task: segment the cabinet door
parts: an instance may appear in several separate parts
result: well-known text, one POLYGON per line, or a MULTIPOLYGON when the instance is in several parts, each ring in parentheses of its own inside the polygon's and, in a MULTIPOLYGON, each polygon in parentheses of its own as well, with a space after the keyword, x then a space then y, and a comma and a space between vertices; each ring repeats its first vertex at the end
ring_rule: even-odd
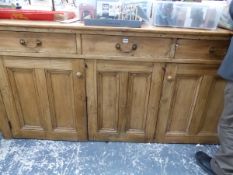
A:
POLYGON ((163 74, 162 64, 149 64, 137 63, 139 64, 124 62, 110 62, 106 61, 100 62, 88 61, 87 78, 88 113, 88 119, 89 139, 94 140, 128 141, 153 141, 154 137, 160 94, 161 96, 161 90, 163 74))
POLYGON ((86 127, 85 104, 85 84, 83 72, 84 72, 84 64, 83 60, 76 60, 72 61, 68 60, 46 60, 31 58, 25 59, 10 57, 6 57, 3 61, 4 67, 4 71, 1 70, 1 73, 5 72, 6 80, 2 82, 5 83, 5 89, 4 98, 7 111, 12 126, 13 136, 17 138, 33 138, 67 140, 75 140, 79 139, 81 140, 86 138, 86 127))
POLYGON ((217 124, 223 108, 223 99, 225 82, 216 75, 217 66, 213 65, 214 66, 208 65, 206 66, 200 65, 171 64, 167 66, 164 82, 163 92, 161 100, 159 116, 156 138, 161 142, 199 143, 217 143, 217 124))

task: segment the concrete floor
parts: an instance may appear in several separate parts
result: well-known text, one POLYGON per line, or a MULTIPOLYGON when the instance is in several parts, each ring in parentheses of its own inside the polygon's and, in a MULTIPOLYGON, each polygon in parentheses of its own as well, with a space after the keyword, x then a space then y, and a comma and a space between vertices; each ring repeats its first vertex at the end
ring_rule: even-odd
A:
POLYGON ((211 155, 217 151, 218 147, 217 145, 201 145, 179 144, 149 144, 108 142, 110 143, 100 142, 76 142, 54 141, 30 140, 19 139, 9 140, 3 139, 0 133, 0 174, 3 175, 206 175, 196 164, 194 157, 194 153, 199 150, 204 151, 211 155))

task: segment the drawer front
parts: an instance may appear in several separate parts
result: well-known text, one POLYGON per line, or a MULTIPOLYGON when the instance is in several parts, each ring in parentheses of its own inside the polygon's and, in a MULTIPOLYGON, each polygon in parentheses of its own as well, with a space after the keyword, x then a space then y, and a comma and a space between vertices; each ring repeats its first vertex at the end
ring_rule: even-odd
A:
POLYGON ((169 57, 171 49, 172 39, 159 38, 135 37, 112 36, 110 36, 98 35, 83 35, 82 38, 83 55, 101 55, 106 56, 131 56, 140 57, 161 58, 165 58, 169 57))
POLYGON ((0 51, 8 52, 16 52, 37 53, 68 53, 73 54, 71 53, 76 53, 76 39, 75 34, 71 34, 51 33, 45 33, 23 32, 16 32, 0 31, 0 40, 1 42, 0 47, 0 51))
POLYGON ((176 45, 175 59, 202 59, 207 60, 205 59, 214 60, 222 60, 225 55, 227 51, 227 49, 229 45, 229 41, 227 40, 198 40, 182 39, 178 39, 176 45))

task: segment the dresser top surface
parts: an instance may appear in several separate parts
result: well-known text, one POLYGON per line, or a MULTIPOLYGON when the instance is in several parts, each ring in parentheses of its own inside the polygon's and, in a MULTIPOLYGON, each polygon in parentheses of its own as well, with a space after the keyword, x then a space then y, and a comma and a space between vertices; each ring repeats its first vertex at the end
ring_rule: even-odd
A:
POLYGON ((74 23, 66 24, 58 22, 40 21, 36 21, 16 20, 0 20, 0 28, 1 30, 5 30, 16 27, 21 28, 28 28, 49 29, 65 29, 69 30, 90 31, 100 31, 121 32, 127 32, 146 33, 159 34, 190 35, 201 35, 199 36, 207 35, 212 36, 210 35, 217 36, 229 36, 233 35, 233 31, 223 29, 219 28, 215 30, 211 30, 191 29, 179 28, 165 27, 143 26, 141 27, 143 28, 136 28, 118 27, 114 27, 92 26, 85 26, 84 24, 80 23, 74 23))

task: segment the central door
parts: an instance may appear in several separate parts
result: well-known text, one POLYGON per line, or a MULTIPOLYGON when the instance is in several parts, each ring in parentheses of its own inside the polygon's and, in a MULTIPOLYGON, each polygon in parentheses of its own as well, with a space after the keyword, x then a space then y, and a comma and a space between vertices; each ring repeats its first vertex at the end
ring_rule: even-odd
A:
POLYGON ((157 115, 161 90, 163 75, 162 64, 149 64, 102 61, 97 62, 88 60, 87 77, 88 114, 89 140, 132 141, 146 142, 153 141, 155 132, 157 115))

